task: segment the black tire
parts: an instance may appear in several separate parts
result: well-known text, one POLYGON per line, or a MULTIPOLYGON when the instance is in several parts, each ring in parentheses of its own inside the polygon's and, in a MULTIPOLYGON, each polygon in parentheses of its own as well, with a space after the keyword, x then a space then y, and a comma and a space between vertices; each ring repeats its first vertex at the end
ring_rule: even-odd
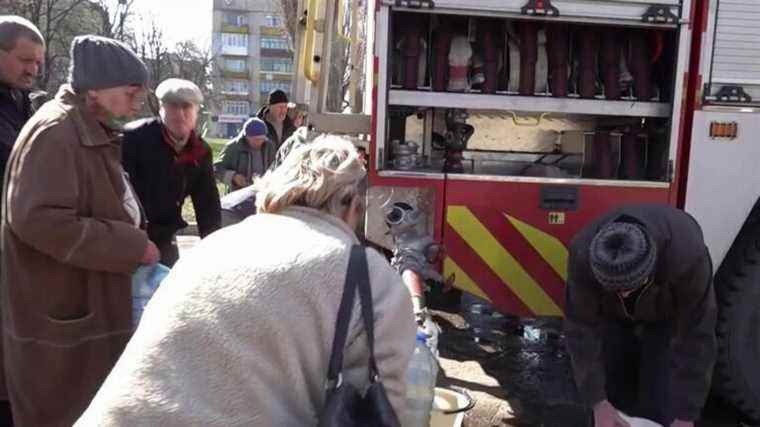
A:
POLYGON ((717 390, 724 399, 730 403, 752 424, 760 424, 760 216, 753 214, 744 226, 715 277, 715 287, 718 298, 719 311, 717 326, 718 350, 714 381, 717 390))

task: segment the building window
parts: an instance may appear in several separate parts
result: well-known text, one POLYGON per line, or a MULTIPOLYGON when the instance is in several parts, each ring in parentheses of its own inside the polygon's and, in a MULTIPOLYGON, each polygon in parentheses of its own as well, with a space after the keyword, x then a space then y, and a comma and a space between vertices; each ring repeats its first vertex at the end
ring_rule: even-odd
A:
POLYGON ((242 73, 247 71, 247 65, 246 60, 242 59, 229 59, 229 58, 225 60, 225 70, 233 72, 238 72, 242 73))
POLYGON ((272 15, 267 15, 265 18, 265 25, 271 27, 281 27, 282 25, 282 19, 280 16, 272 15))
POLYGON ((223 101, 222 106, 223 114, 235 115, 240 116, 249 116, 249 103, 245 101, 223 101))
POLYGON ((262 37, 261 40, 260 45, 262 49, 284 50, 288 50, 289 48, 287 39, 282 38, 268 37, 262 37))
POLYGON ((223 92, 235 93, 240 94, 248 94, 249 90, 249 82, 246 80, 233 79, 229 79, 224 81, 223 88, 223 92))
POLYGON ((261 58, 261 70, 267 72, 292 73, 293 69, 293 60, 290 58, 261 58))
POLYGON ((225 24, 233 26, 244 27, 248 27, 248 18, 247 14, 225 13, 223 16, 223 20, 225 24))
POLYGON ((248 48, 248 35, 246 34, 226 33, 222 33, 222 43, 223 47, 229 47, 248 48))
POLYGON ((270 92, 278 89, 283 91, 289 95, 291 86, 289 82, 279 81, 273 80, 263 80, 259 82, 259 90, 262 98, 266 98, 270 92))

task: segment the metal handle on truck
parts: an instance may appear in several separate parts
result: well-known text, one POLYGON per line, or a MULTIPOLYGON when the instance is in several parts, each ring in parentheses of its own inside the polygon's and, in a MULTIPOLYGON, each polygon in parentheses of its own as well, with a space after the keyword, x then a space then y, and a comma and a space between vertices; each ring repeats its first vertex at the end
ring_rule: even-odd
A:
POLYGON ((536 127, 540 125, 541 121, 546 118, 551 114, 547 112, 542 113, 536 118, 532 120, 527 120, 519 121, 517 114, 513 111, 507 111, 511 114, 513 122, 516 126, 532 127, 536 127))
POLYGON ((306 22, 305 39, 303 53, 301 58, 304 65, 304 77, 312 83, 317 83, 319 80, 319 76, 314 64, 314 51, 316 35, 316 23, 320 4, 320 0, 309 0, 306 12, 306 22))

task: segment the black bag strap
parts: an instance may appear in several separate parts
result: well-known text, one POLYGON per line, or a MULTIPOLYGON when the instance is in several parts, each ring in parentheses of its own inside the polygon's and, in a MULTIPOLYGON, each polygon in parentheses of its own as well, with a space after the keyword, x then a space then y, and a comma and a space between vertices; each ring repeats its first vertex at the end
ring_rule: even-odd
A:
POLYGON ((360 262, 364 273, 357 282, 360 299, 365 331, 368 340, 369 358, 369 379, 371 383, 378 379, 379 372, 374 355, 374 313, 372 292, 369 280, 369 275, 365 249, 362 246, 360 262))
POLYGON ((327 386, 329 390, 340 386, 344 352, 355 294, 358 286, 359 291, 365 330, 368 340, 369 354, 369 374, 371 382, 376 380, 378 371, 374 355, 374 336, 372 299, 365 248, 359 245, 354 245, 351 249, 343 294, 339 308, 336 323, 335 336, 333 342, 327 377, 328 381, 327 386))

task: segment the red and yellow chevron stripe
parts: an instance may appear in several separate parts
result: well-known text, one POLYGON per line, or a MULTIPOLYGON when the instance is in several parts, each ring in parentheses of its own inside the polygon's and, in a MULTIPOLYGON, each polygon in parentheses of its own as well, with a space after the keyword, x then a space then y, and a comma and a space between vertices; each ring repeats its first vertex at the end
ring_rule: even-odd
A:
POLYGON ((455 276, 455 285, 463 290, 490 301, 503 310, 518 315, 558 316, 563 314, 561 308, 564 304, 564 288, 567 277, 567 266, 568 252, 566 246, 557 238, 515 217, 491 208, 478 208, 451 204, 447 209, 444 236, 448 256, 444 261, 444 277, 455 276))

